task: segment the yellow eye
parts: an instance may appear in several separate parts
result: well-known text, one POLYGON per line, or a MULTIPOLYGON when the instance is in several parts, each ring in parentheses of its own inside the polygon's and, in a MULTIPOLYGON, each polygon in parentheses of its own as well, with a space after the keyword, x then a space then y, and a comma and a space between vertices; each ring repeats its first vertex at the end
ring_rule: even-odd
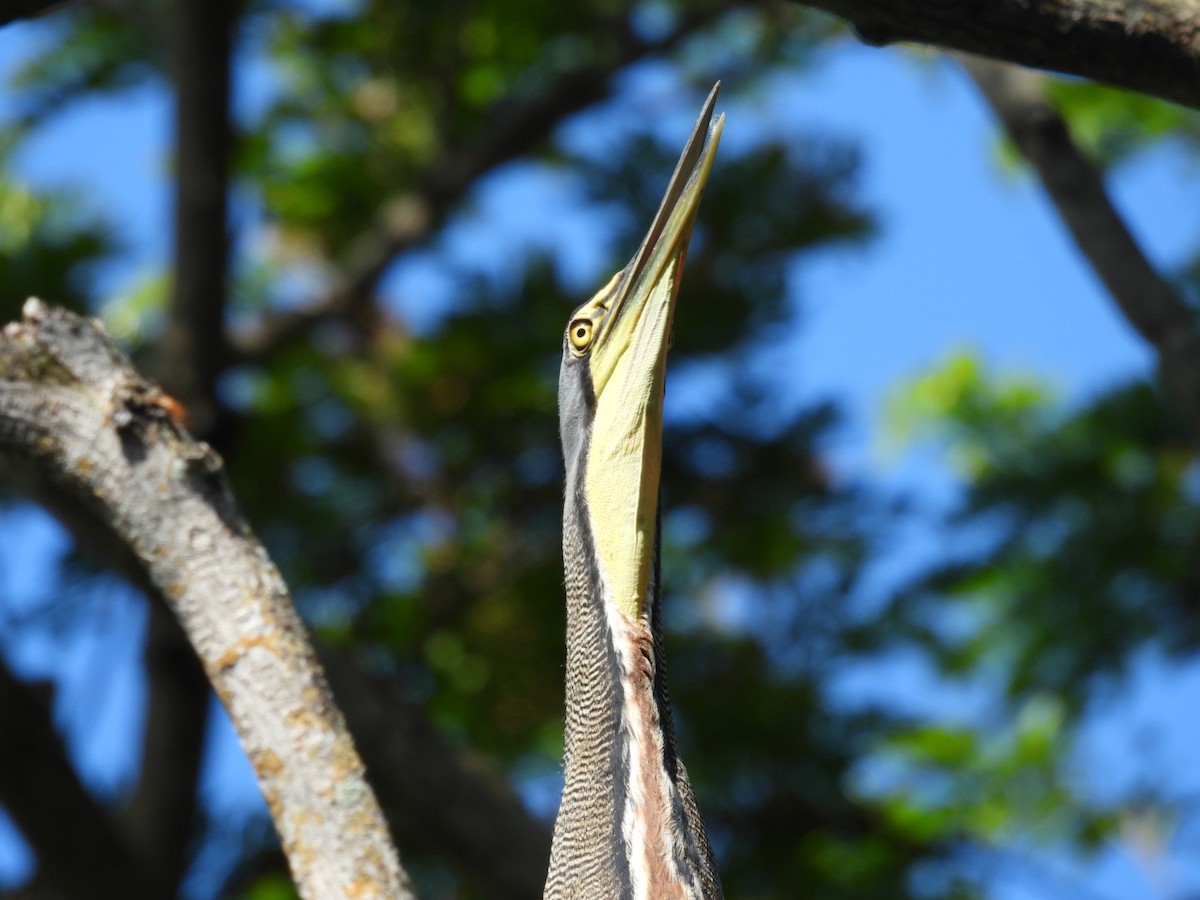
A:
POLYGON ((593 336, 593 324, 590 319, 580 318, 571 322, 568 329, 569 342, 576 353, 582 353, 587 350, 591 343, 593 336))

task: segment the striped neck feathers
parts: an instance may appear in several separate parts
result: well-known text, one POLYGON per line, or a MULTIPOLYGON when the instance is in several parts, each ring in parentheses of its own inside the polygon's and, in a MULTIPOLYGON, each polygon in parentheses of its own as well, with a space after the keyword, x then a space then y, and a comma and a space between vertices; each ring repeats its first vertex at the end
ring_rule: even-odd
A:
POLYGON ((680 768, 676 751, 661 650, 658 532, 656 528, 653 566, 640 616, 632 619, 615 600, 595 547, 594 532, 579 472, 572 472, 564 514, 564 553, 568 575, 568 695, 564 806, 584 798, 591 808, 588 818, 604 817, 604 835, 621 876, 623 895, 636 898, 703 898, 699 868, 707 852, 707 839, 702 837, 704 852, 700 852, 693 832, 703 826, 689 820, 679 782, 680 768), (596 799, 607 801, 604 812, 597 809, 596 799), (608 736, 588 732, 607 729, 608 736))

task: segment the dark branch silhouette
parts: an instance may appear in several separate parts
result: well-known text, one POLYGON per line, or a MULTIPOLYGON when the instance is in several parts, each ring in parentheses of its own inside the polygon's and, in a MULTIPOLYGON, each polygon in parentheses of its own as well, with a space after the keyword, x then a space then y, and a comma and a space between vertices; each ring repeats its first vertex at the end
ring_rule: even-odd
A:
POLYGON ((972 53, 1027 66, 1080 76, 1151 95, 1200 109, 1200 20, 1192 3, 1163 0, 1055 0, 1033 3, 1015 0, 981 3, 931 3, 921 0, 818 0, 803 4, 832 13, 848 22, 865 43, 876 45, 909 42, 972 53))
POLYGON ((1134 329, 1155 349, 1164 379, 1190 422, 1194 434, 1200 436, 1200 335, 1195 313, 1150 263, 1109 197, 1100 171, 1074 142, 1064 118, 1042 97, 1042 76, 1010 65, 962 55, 960 60, 997 115, 1016 147, 1033 167, 1077 245, 1134 329))

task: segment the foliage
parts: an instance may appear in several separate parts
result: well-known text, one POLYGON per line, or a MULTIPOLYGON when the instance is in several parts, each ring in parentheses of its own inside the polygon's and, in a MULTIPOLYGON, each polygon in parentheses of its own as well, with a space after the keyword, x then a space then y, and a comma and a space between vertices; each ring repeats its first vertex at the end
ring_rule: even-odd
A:
MULTIPOLYGON (((0 281, 5 289, 2 309, 6 319, 17 317, 25 297, 44 295, 75 309, 84 308, 89 296, 88 285, 98 263, 118 250, 119 243, 110 226, 86 209, 86 205, 67 191, 38 191, 16 180, 0 182, 0 281)), ((0 166, 5 163, 4 155, 0 153, 0 166)))
POLYGON ((1095 84, 1069 80, 1051 81, 1047 95, 1070 119, 1073 138, 1104 164, 1110 165, 1128 158, 1137 151, 1151 146, 1165 139, 1195 143, 1200 137, 1200 118, 1195 111, 1141 95, 1095 84))
MULTIPOLYGON (((775 72, 807 65, 830 35, 829 22, 755 3, 344 3, 244 3, 237 73, 252 86, 238 101, 233 282, 218 399, 231 424, 219 437, 237 495, 319 636, 399 686, 457 746, 470 746, 534 799, 558 778, 562 711, 561 467, 554 405, 562 323, 587 290, 621 265, 656 206, 687 119, 665 116, 657 82, 699 99, 718 60, 743 135, 718 160, 689 257, 671 370, 663 480, 668 649, 682 744, 731 897, 974 897, 983 889, 954 875, 929 888, 920 873, 960 861, 964 846, 991 848, 1028 835, 1088 848, 1112 831, 1113 816, 1082 801, 1063 772, 1066 748, 1097 683, 1120 677, 1134 649, 1147 642, 1190 654, 1196 643, 1193 549, 1200 535, 1192 448, 1154 385, 1131 384, 1070 410, 1034 380, 998 381, 964 355, 903 389, 893 424, 906 438, 937 439, 967 487, 946 535, 975 535, 974 548, 906 586, 882 617, 865 622, 850 602, 895 521, 887 497, 830 475, 822 457, 839 415, 829 405, 784 409, 777 399, 786 372, 765 371, 755 360, 798 317, 790 277, 816 253, 869 238, 874 220, 857 195, 858 151, 823 137, 787 144, 768 138, 751 101, 775 72), (986 721, 965 725, 848 708, 832 699, 836 673, 868 656, 915 645, 947 681, 985 677, 1001 689, 986 721), (538 209, 488 207, 488 190, 516 176, 529 178, 537 203, 565 192, 591 256, 583 277, 556 248, 561 223, 538 209), (406 267, 423 265, 438 279, 404 279, 406 267), (530 220, 546 239, 520 240, 530 220), (300 325, 262 340, 282 320, 300 325)), ((97 261, 120 259, 116 232, 75 199, 0 181, 0 298, 7 319, 27 293, 102 313, 151 359, 170 291, 163 271, 117 301, 89 289, 97 261)), ((48 47, 13 75, 15 149, 77 103, 169 82, 160 9, 135 13, 75 7, 44 24, 48 47)), ((1111 158, 1196 124, 1162 105, 1075 85, 1056 88, 1056 99, 1111 158)), ((290 896, 278 856, 247 837, 227 861, 245 897, 290 896)), ((488 896, 441 846, 402 848, 430 896, 488 896)), ((196 825, 196 854, 230 843, 211 814, 196 825)), ((199 897, 219 894, 224 870, 194 889, 199 897)))
POLYGON ((960 357, 913 385, 925 416, 970 473, 969 491, 946 527, 985 535, 983 549, 948 563, 913 586, 903 600, 901 614, 915 636, 937 647, 945 666, 961 672, 984 668, 1003 674, 1007 695, 1018 699, 1049 690, 1078 707, 1095 687, 1097 679, 1120 675, 1133 647, 1146 640, 1178 652, 1191 650, 1197 639, 1190 585, 1194 582, 1193 550, 1200 535, 1200 512, 1195 503, 1195 452, 1177 416, 1156 388, 1141 381, 1112 390, 1082 409, 1067 411, 1034 385, 997 382, 987 377, 975 361, 960 357), (965 608, 954 634, 939 634, 928 613, 936 606, 942 616, 948 603, 965 608))
MULTIPOLYGON (((1200 638, 1194 613, 1195 549, 1200 533, 1194 444, 1158 387, 1141 381, 1119 386, 1077 409, 1067 407, 1042 385, 1025 378, 995 377, 974 357, 960 353, 898 391, 891 416, 901 430, 935 440, 966 478, 965 493, 941 526, 949 557, 896 595, 886 618, 892 638, 923 648, 949 682, 987 686, 990 699, 971 723, 916 723, 895 733, 880 753, 883 771, 868 792, 886 799, 889 814, 926 834, 970 834, 978 840, 1094 849, 1150 798, 1128 798, 1128 810, 1092 798, 1085 780, 1070 772, 1076 729, 1124 677, 1139 653, 1147 648, 1191 658, 1200 638)), ((1164 795, 1153 802, 1164 813, 1174 803, 1164 795)))

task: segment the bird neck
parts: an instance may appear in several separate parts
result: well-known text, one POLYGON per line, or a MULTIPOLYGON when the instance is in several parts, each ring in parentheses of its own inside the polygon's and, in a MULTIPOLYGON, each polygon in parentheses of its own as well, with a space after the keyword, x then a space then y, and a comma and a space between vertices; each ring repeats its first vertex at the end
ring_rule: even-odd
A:
POLYGON ((636 898, 719 898, 706 837, 685 772, 677 756, 663 661, 660 618, 658 535, 642 616, 632 621, 607 594, 582 493, 569 491, 564 513, 564 556, 567 592, 567 661, 564 793, 555 832, 547 897, 575 895, 561 880, 577 877, 592 890, 599 875, 569 874, 604 871, 608 896, 636 898))

